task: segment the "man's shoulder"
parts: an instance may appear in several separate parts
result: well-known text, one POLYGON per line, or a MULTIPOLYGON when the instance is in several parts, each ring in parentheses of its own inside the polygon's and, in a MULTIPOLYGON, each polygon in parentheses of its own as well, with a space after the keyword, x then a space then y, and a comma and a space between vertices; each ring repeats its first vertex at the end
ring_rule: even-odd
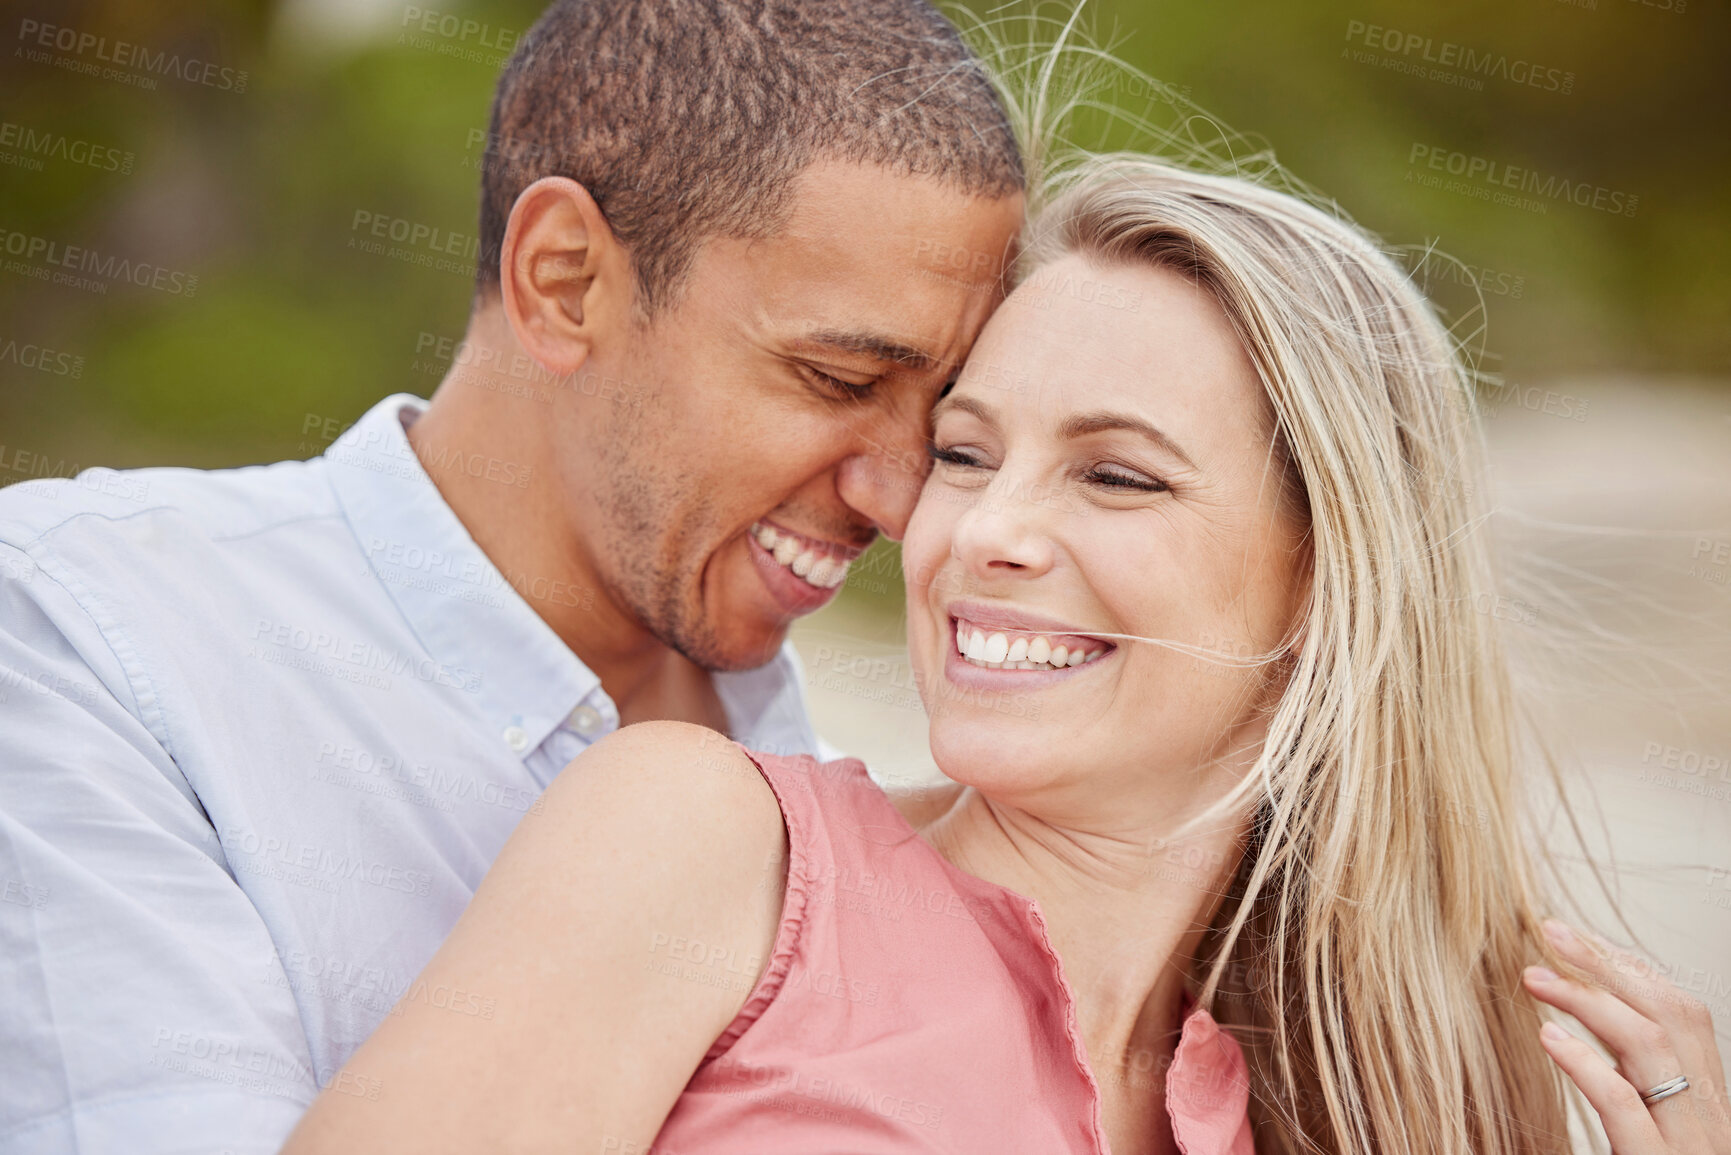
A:
POLYGON ((341 514, 320 459, 216 470, 167 467, 126 470, 91 468, 73 477, 43 478, 0 488, 0 543, 26 550, 38 542, 66 535, 95 535, 118 541, 129 535, 120 529, 173 522, 182 533, 214 540, 248 536, 290 523, 341 514))

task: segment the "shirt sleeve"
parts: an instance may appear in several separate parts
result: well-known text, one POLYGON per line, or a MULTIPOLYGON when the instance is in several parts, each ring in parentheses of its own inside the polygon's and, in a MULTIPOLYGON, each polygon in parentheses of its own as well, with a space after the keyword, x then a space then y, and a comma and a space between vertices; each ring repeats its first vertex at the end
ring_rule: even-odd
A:
POLYGON ((266 925, 231 874, 208 816, 150 725, 152 687, 121 638, 102 630, 92 604, 41 567, 42 553, 0 544, 0 1155, 147 1155, 276 1152, 318 1090, 304 1029, 266 925))

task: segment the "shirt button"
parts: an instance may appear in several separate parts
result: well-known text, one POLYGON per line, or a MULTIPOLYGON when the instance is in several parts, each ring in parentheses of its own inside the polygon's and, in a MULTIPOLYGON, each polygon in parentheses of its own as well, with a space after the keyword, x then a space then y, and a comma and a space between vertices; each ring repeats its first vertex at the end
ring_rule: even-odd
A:
POLYGON ((573 730, 586 737, 594 736, 603 723, 602 716, 598 710, 585 704, 574 709, 569 716, 568 723, 573 730))
POLYGON ((505 728, 502 735, 506 744, 513 752, 520 753, 525 749, 528 743, 528 736, 525 730, 519 726, 513 725, 505 728))

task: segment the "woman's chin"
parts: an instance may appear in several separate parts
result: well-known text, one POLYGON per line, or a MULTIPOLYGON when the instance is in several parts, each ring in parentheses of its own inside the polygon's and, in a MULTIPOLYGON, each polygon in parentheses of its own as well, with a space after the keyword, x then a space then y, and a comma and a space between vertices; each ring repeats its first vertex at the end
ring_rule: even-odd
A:
POLYGON ((1065 760, 1052 749, 1052 728, 1030 719, 958 718, 941 715, 932 718, 930 729, 930 750, 937 767, 951 780, 980 790, 989 796, 1005 790, 1017 790, 1040 784, 1051 777, 1058 763, 1065 760))

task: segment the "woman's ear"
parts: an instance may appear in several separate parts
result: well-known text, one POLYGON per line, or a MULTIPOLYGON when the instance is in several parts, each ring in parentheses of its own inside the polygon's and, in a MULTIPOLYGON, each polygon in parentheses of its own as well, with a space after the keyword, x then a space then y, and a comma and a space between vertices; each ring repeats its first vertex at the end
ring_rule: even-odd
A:
POLYGON ((593 198, 579 182, 563 177, 545 177, 524 188, 513 206, 501 248, 500 284, 503 310, 517 340, 536 361, 554 372, 573 373, 583 364, 601 334, 629 311, 633 290, 629 262, 593 198))

